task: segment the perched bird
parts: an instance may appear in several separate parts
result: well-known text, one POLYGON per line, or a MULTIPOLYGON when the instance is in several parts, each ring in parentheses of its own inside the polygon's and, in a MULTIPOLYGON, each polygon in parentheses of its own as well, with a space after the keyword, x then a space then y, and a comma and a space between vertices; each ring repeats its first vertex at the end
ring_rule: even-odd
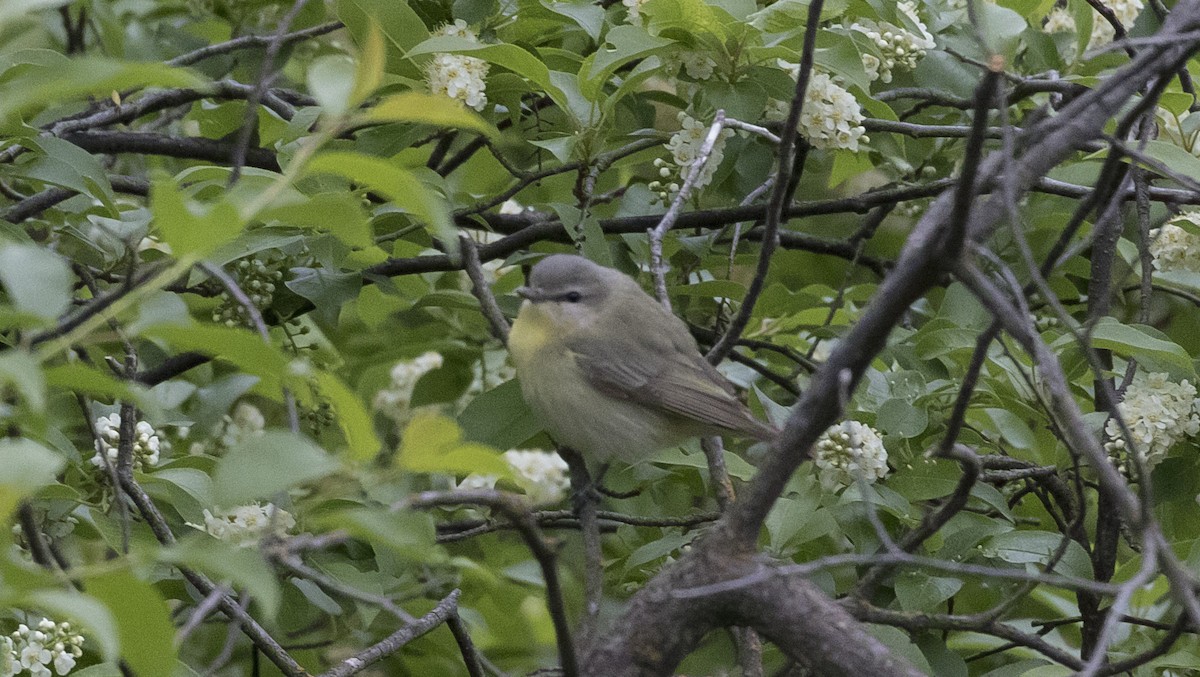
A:
POLYGON ((617 459, 632 463, 689 438, 729 432, 762 440, 772 439, 777 431, 753 417, 746 406, 737 399, 733 387, 702 355, 684 323, 651 297, 633 279, 620 272, 575 255, 552 255, 538 262, 529 273, 528 285, 516 290, 525 300, 507 338, 526 402, 554 440, 601 464, 617 459))

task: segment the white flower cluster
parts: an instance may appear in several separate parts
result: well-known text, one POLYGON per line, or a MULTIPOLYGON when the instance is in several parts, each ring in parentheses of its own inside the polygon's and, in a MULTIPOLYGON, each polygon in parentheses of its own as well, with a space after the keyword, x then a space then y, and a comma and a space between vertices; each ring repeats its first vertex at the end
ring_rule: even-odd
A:
POLYGON ((513 379, 516 375, 515 368, 507 362, 507 351, 491 351, 484 354, 480 361, 473 366, 473 379, 459 406, 465 406, 475 397, 504 383, 513 379))
MULTIPOLYGON (((1102 3, 1111 9, 1118 20, 1127 29, 1133 25, 1144 6, 1142 0, 1101 0, 1102 3)), ((1115 36, 1115 29, 1105 18, 1093 10, 1092 32, 1088 44, 1088 50, 1110 44, 1115 36)), ((1046 33, 1075 32, 1077 28, 1073 17, 1065 8, 1057 7, 1047 15, 1043 28, 1046 33)))
POLYGON ((1043 31, 1050 34, 1059 33, 1075 32, 1076 26, 1073 16, 1065 7, 1056 7, 1046 16, 1043 26, 1043 31))
POLYGON ((441 367, 443 363, 443 355, 430 351, 410 361, 401 361, 394 365, 391 371, 391 384, 376 394, 373 403, 375 410, 398 422, 406 421, 411 413, 410 408, 413 391, 418 380, 427 373, 441 367))
MULTIPOLYGON (((861 123, 864 119, 861 107, 853 95, 824 72, 812 72, 798 126, 800 134, 815 148, 847 149, 857 153, 860 143, 870 142, 861 123)), ((788 102, 773 100, 768 103, 767 119, 785 119, 788 111, 788 102)), ((786 70, 791 70, 794 77, 798 72, 798 65, 780 60, 779 65, 786 70)))
POLYGON ((1150 253, 1152 254, 1155 268, 1161 272, 1182 271, 1200 273, 1200 236, 1175 224, 1181 221, 1187 221, 1200 228, 1200 211, 1188 211, 1177 216, 1160 228, 1151 231, 1150 253))
MULTIPOLYGON (((115 412, 107 416, 100 417, 94 422, 98 437, 96 444, 96 452, 90 460, 93 465, 101 469, 109 465, 116 468, 120 439, 121 415, 115 412)), ((164 444, 160 439, 156 430, 147 421, 138 421, 135 427, 132 458, 133 469, 139 471, 148 466, 154 466, 158 464, 164 444)))
POLYGON ((640 8, 649 0, 622 0, 622 4, 628 9, 627 18, 629 23, 638 26, 642 25, 642 18, 640 14, 640 8))
MULTIPOLYGON (((502 456, 513 471, 514 481, 525 493, 533 505, 537 506, 558 503, 565 497, 569 486, 568 465, 557 453, 538 450, 523 450, 515 449, 505 452, 502 456)), ((461 490, 486 489, 494 487, 497 478, 491 475, 471 474, 456 484, 456 489, 461 490)))
POLYGON ((82 654, 83 636, 73 631, 69 622, 56 623, 48 619, 42 619, 33 630, 23 623, 9 636, 0 638, 0 677, 12 677, 27 671, 31 677, 49 677, 52 673, 49 666, 54 666, 54 673, 61 676, 69 674, 82 654))
MULTIPOLYGON (((675 164, 674 168, 664 159, 658 157, 653 164, 658 168, 659 176, 666 181, 653 181, 647 186, 653 191, 657 192, 661 201, 666 202, 680 190, 680 185, 687 173, 699 159, 701 149, 707 137, 711 125, 691 117, 685 112, 681 111, 677 117, 681 124, 681 129, 673 135, 665 145, 675 164)), ((734 130, 722 128, 705 163, 692 187, 695 192, 710 184, 713 175, 723 159, 724 147, 727 139, 734 135, 734 130)))
MULTIPOLYGON (((426 77, 431 92, 459 100, 465 105, 478 111, 483 110, 487 102, 485 90, 486 84, 484 80, 489 70, 489 64, 481 59, 459 54, 436 53, 426 67, 426 77)), ((473 42, 479 42, 476 35, 461 18, 451 24, 447 24, 434 32, 434 36, 450 36, 463 38, 473 42)))
POLYGON ((224 448, 229 448, 246 439, 262 435, 265 429, 265 418, 261 411, 254 405, 246 402, 239 402, 234 408, 231 414, 225 415, 222 420, 222 431, 219 439, 224 448))
POLYGON ((227 510, 203 511, 204 525, 187 523, 187 525, 205 532, 218 539, 239 547, 255 546, 267 533, 277 537, 282 537, 297 524, 290 513, 271 504, 252 503, 227 510))
MULTIPOLYGON (((1111 9, 1122 26, 1127 29, 1132 27, 1144 6, 1142 0, 1100 0, 1111 9)), ((1087 49, 1092 49, 1111 43, 1115 35, 1115 30, 1109 22, 1093 10, 1093 28, 1087 49)))
MULTIPOLYGON (((1167 374, 1138 372, 1125 392, 1123 400, 1118 406, 1119 411, 1129 429, 1138 454, 1150 468, 1164 460, 1169 449, 1182 439, 1200 434, 1200 415, 1196 412, 1200 406, 1196 387, 1186 380, 1176 383, 1170 381, 1167 374)), ((1105 425, 1106 450, 1120 465, 1128 451, 1125 441, 1115 420, 1110 419, 1105 425)))
POLYGON ((504 460, 513 468, 516 482, 524 491, 533 505, 545 505, 559 502, 564 498, 569 487, 568 465, 557 453, 538 450, 510 450, 503 454, 504 460))
POLYGON ((843 486, 849 486, 860 478, 868 483, 872 483, 888 474, 888 455, 878 432, 869 426, 849 419, 826 430, 814 446, 813 461, 818 470, 818 476, 823 486, 830 490, 843 486))
POLYGON ((935 47, 933 36, 918 16, 915 2, 900 2, 897 7, 915 26, 919 32, 914 32, 887 22, 881 22, 868 19, 862 19, 850 25, 849 29, 863 34, 872 42, 879 51, 880 56, 869 54, 863 54, 862 58, 869 77, 873 80, 879 79, 886 83, 891 83, 895 70, 912 70, 928 51, 935 47))

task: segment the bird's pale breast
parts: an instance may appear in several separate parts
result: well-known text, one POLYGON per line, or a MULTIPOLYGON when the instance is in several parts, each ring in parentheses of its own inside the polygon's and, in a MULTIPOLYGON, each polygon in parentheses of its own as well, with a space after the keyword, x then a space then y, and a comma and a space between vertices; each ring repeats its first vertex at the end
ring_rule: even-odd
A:
POLYGON ((603 462, 616 458, 629 462, 637 461, 658 450, 678 443, 696 433, 678 420, 636 403, 606 396, 588 382, 578 366, 576 357, 559 337, 554 336, 553 323, 534 305, 530 304, 523 307, 509 335, 509 349, 517 369, 524 397, 537 418, 556 441, 577 450, 592 460, 603 462))

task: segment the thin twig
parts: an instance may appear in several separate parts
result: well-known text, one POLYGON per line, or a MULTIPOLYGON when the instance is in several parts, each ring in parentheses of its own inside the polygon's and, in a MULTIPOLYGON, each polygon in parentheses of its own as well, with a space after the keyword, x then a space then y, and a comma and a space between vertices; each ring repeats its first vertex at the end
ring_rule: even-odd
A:
POLYGON ((506 343, 510 327, 508 322, 498 305, 484 274, 477 247, 474 241, 467 234, 461 234, 460 238, 463 255, 463 265, 472 284, 472 291, 480 304, 482 313, 489 324, 493 336, 502 342, 506 343))
POLYGON ((457 604, 461 590, 455 589, 443 599, 429 612, 413 623, 403 627, 379 642, 320 675, 320 677, 348 677, 362 671, 371 665, 395 653, 412 641, 426 634, 444 623, 457 613, 457 604))
POLYGON ((666 264, 663 258, 663 241, 667 233, 674 225, 695 184, 703 172, 724 129, 725 115, 724 110, 718 110, 703 143, 689 167, 683 183, 667 211, 659 220, 657 225, 649 231, 651 262, 650 266, 657 299, 667 310, 672 309, 666 285, 666 264))

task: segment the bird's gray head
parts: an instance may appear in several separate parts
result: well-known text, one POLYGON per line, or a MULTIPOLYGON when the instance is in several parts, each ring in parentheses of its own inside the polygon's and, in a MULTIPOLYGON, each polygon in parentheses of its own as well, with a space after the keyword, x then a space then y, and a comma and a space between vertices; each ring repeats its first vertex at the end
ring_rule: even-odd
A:
POLYGON ((516 293, 534 303, 558 303, 591 305, 603 301, 615 284, 619 284, 623 275, 617 271, 599 265, 583 257, 574 255, 556 254, 543 259, 534 266, 529 275, 528 286, 519 288, 516 293))

